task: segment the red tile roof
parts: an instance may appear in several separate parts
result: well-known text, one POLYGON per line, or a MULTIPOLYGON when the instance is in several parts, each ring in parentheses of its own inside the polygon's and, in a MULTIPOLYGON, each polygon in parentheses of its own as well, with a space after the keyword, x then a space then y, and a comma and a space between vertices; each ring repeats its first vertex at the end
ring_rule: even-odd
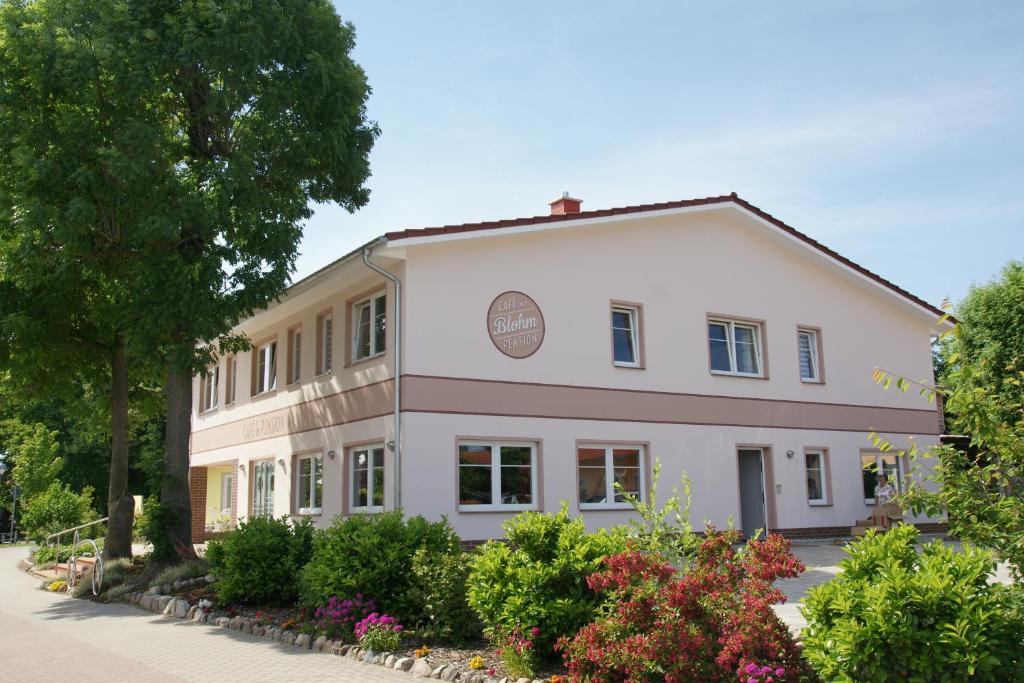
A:
POLYGON ((462 233, 578 220, 725 203, 734 203, 821 252, 938 316, 947 315, 944 311, 932 305, 882 277, 861 266, 736 195, 732 193, 727 195, 586 211, 563 215, 548 215, 434 227, 401 230, 386 233, 385 237, 388 241, 462 233))

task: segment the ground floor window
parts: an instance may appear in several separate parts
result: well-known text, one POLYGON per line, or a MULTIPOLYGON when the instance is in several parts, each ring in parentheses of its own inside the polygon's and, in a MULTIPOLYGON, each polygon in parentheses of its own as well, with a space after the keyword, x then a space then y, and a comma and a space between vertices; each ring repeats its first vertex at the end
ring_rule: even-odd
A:
POLYGON ((274 497, 274 463, 272 459, 258 462, 253 465, 253 489, 252 512, 253 517, 273 517, 274 511, 273 501, 274 497))
POLYGON ((904 492, 903 475, 899 454, 894 453, 862 453, 861 461, 864 503, 874 505, 875 489, 881 476, 885 475, 888 483, 899 493, 904 492))
POLYGON ((299 457, 297 471, 297 510, 299 514, 317 514, 321 513, 323 481, 323 463, 321 454, 312 454, 299 457))
POLYGON ((579 501, 581 509, 618 508, 631 508, 626 499, 626 494, 630 494, 642 500, 644 496, 643 466, 644 450, 643 446, 613 445, 584 445, 577 448, 579 501))
POLYGON ((536 443, 486 442, 466 442, 459 443, 458 476, 459 504, 460 510, 502 509, 515 510, 531 509, 535 505, 536 493, 536 443))
POLYGON ((384 510, 384 449, 383 445, 355 447, 350 452, 350 463, 351 498, 350 508, 352 512, 379 512, 384 510))
POLYGON ((805 462, 808 502, 812 505, 825 505, 827 502, 825 486, 825 472, 824 453, 819 450, 810 450, 805 453, 805 462))

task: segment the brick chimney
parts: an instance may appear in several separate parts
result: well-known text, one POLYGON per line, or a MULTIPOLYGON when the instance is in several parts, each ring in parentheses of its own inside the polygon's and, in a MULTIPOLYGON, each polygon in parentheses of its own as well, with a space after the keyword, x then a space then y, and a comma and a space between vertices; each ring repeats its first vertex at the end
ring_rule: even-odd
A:
POLYGON ((580 213, 581 209, 582 200, 570 197, 569 192, 564 192, 561 197, 549 203, 551 210, 551 215, 563 215, 576 214, 580 213))

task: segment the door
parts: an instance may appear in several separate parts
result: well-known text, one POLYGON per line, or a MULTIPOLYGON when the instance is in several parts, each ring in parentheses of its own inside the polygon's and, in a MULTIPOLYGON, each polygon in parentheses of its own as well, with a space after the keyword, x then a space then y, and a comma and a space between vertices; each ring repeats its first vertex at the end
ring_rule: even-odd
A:
POLYGON ((764 482, 763 473, 763 454, 761 449, 738 449, 739 471, 740 507, 740 520, 742 531, 745 537, 749 538, 759 529, 765 530, 766 524, 764 482))
POLYGON ((274 463, 271 459, 256 463, 254 467, 253 499, 252 504, 252 513, 254 517, 273 517, 274 481, 274 463))

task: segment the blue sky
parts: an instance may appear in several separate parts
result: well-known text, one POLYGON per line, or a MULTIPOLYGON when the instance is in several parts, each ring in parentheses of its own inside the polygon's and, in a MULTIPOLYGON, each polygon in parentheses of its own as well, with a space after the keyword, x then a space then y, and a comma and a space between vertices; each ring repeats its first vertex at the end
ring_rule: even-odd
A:
POLYGON ((386 230, 542 214, 563 189, 584 200, 584 210, 734 192, 861 264, 938 305, 944 298, 961 299, 972 282, 988 282, 1010 258, 1024 258, 1024 36, 1024 3, 906 2, 515 2, 336 2, 340 15, 357 26, 356 60, 365 68, 373 91, 368 110, 383 132, 372 154, 371 202, 353 216, 336 206, 320 206, 306 228, 296 280, 386 230))

